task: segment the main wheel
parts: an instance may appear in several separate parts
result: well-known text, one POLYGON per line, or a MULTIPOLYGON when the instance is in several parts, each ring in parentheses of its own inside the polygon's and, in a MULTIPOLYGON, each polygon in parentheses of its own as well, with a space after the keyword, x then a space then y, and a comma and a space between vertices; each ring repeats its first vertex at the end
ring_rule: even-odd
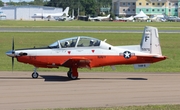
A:
POLYGON ((68 78, 73 79, 71 80, 75 80, 79 77, 73 76, 72 71, 68 71, 67 74, 68 78))
POLYGON ((32 78, 35 78, 33 79, 38 78, 39 74, 37 72, 33 72, 32 74, 32 78))

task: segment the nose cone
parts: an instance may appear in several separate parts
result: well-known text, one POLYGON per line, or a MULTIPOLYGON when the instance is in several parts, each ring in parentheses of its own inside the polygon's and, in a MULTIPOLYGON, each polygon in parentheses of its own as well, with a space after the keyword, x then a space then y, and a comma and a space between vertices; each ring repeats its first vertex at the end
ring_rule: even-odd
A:
POLYGON ((15 55, 15 51, 11 50, 7 52, 6 51, 6 55, 10 57, 14 57, 15 55))

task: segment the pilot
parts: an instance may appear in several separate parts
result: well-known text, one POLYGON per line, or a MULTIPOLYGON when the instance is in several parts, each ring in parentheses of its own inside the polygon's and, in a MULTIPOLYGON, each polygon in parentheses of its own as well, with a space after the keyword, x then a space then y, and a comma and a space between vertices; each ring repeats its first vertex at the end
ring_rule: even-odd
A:
POLYGON ((94 44, 94 40, 90 40, 90 45, 88 46, 93 46, 94 44))
POLYGON ((70 46, 70 45, 69 41, 66 41, 64 45, 65 48, 70 46))
POLYGON ((71 45, 70 43, 70 47, 75 47, 76 42, 75 41, 72 41, 71 45))

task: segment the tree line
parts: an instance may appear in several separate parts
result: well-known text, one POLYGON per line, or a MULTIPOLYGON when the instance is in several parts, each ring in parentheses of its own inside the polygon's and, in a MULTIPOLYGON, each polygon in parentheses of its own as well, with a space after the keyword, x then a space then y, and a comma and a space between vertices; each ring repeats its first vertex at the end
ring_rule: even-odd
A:
MULTIPOLYGON (((71 8, 69 9, 74 9, 75 16, 76 15, 99 15, 100 13, 100 8, 103 7, 111 7, 112 0, 50 0, 46 5, 46 6, 61 7, 64 9, 68 6, 71 8)), ((71 10, 70 11, 71 13, 71 10)))
MULTIPOLYGON (((74 10, 74 14, 75 16, 80 15, 91 15, 95 16, 100 14, 100 8, 104 7, 107 8, 111 8, 112 0, 49 0, 51 1, 45 0, 35 0, 30 2, 26 2, 22 0, 22 3, 21 0, 18 2, 13 2, 10 0, 11 1, 5 4, 10 5, 16 5, 14 6, 21 5, 38 5, 42 6, 59 7, 65 9, 66 7, 70 7, 70 11, 69 11, 71 14, 72 10, 74 10)), ((1 0, 0 1, 0 5, 3 6, 3 4, 1 0)), ((110 12, 106 12, 107 15, 110 12)))

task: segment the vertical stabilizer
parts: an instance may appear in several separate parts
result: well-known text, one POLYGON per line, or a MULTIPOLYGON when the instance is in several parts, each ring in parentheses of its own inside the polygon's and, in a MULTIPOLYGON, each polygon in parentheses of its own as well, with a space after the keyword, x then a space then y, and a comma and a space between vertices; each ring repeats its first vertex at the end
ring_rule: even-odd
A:
POLYGON ((159 36, 157 28, 155 27, 146 26, 144 29, 144 33, 143 34, 140 46, 141 46, 141 51, 146 53, 157 54, 162 55, 161 48, 159 40, 159 36))
POLYGON ((110 14, 106 16, 108 17, 106 18, 110 18, 110 14))
POLYGON ((64 12, 65 16, 70 16, 68 15, 69 11, 69 7, 68 7, 64 10, 63 14, 64 12))

